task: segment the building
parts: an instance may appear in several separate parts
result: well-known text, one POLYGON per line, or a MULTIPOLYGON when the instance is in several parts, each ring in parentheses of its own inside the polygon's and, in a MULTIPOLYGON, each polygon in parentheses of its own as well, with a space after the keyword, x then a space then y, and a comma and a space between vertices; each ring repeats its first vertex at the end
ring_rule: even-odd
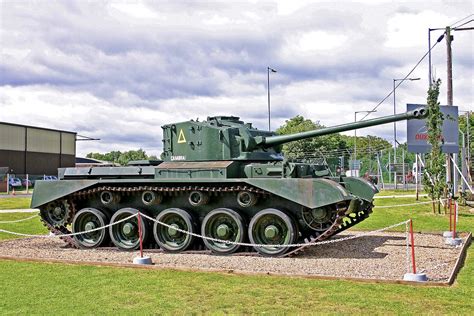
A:
POLYGON ((8 167, 11 173, 18 174, 43 175, 56 175, 59 167, 75 167, 76 145, 76 133, 72 132, 31 126, 0 122, 0 167, 8 167))

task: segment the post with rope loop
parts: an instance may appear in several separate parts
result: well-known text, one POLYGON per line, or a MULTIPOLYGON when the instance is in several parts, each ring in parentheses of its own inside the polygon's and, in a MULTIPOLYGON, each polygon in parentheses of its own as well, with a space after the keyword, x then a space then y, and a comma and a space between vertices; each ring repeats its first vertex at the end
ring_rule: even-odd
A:
POLYGON ((142 230, 143 220, 140 211, 138 211, 137 216, 138 228, 139 246, 140 252, 140 256, 133 259, 133 264, 149 265, 153 264, 151 257, 147 256, 143 256, 143 234, 142 230))
POLYGON ((458 203, 454 201, 454 208, 450 203, 450 231, 448 235, 447 232, 444 232, 443 235, 446 239, 445 240, 445 244, 456 247, 462 244, 462 239, 458 237, 457 236, 456 227, 458 219, 458 203), (451 212, 451 210, 452 209, 455 211, 451 212))
POLYGON ((425 282, 428 280, 427 275, 424 273, 417 273, 416 271, 415 254, 414 237, 413 228, 413 222, 410 218, 409 223, 411 251, 412 273, 407 273, 405 274, 403 279, 406 281, 425 282))

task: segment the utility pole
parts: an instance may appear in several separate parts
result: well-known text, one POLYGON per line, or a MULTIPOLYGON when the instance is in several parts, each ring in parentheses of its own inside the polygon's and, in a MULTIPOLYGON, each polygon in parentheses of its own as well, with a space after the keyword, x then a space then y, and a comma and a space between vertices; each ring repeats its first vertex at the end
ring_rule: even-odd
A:
POLYGON ((276 73, 277 71, 274 69, 270 67, 267 67, 267 87, 268 113, 268 130, 271 131, 271 116, 270 99, 270 72, 276 73))
MULTIPOLYGON (((451 43, 453 39, 451 35, 451 29, 448 25, 445 32, 446 34, 447 56, 447 106, 453 106, 453 96, 452 75, 452 54, 451 43)), ((453 185, 452 177, 453 179, 452 170, 453 168, 451 158, 452 154, 446 154, 447 170, 447 180, 448 184, 453 185)), ((454 193, 454 186, 449 193, 454 193)))

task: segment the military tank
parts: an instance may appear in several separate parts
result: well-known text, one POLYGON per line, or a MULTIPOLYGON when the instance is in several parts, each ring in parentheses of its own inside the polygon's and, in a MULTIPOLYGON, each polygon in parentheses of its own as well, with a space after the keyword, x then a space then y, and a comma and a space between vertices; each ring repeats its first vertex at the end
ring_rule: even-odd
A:
POLYGON ((107 228, 63 238, 69 245, 84 248, 94 248, 102 246, 115 246, 123 250, 133 250, 139 247, 139 231, 141 227, 143 242, 147 247, 160 248, 167 252, 180 252, 204 247, 216 254, 231 254, 243 248, 238 243, 259 244, 253 250, 264 256, 281 256, 299 250, 284 246, 326 239, 366 219, 372 211, 374 194, 378 192, 373 184, 361 178, 341 176, 332 177, 325 166, 314 163, 286 160, 281 153, 282 144, 289 142, 403 120, 425 118, 427 109, 420 108, 410 112, 288 135, 277 135, 273 132, 259 130, 233 116, 215 116, 201 122, 192 120, 163 126, 163 152, 160 161, 140 161, 121 167, 64 168, 58 170, 59 179, 55 181, 37 181, 30 206, 40 209, 41 221, 54 233, 84 232, 112 223, 117 223, 107 228), (142 218, 133 217, 139 211, 168 226, 142 218), (208 240, 184 233, 186 231, 212 238, 208 240))

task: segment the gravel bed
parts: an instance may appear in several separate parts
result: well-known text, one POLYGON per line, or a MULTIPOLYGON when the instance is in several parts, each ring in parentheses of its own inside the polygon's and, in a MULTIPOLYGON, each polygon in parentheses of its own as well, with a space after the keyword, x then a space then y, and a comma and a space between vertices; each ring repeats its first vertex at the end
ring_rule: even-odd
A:
MULTIPOLYGON (((407 271, 407 251, 405 233, 399 233, 385 232, 336 243, 311 247, 302 254, 289 258, 269 258, 257 256, 221 256, 202 254, 167 254, 155 251, 144 251, 145 255, 150 256, 156 267, 187 269, 231 271, 241 273, 253 273, 310 276, 320 276, 394 280, 402 280, 404 275, 407 271)), ((30 238, 0 241, 0 256, 33 259, 115 263, 130 264, 139 251, 129 252, 118 251, 114 249, 95 249, 85 250, 66 248, 60 239, 30 238)), ((417 272, 425 272, 431 282, 447 282, 461 251, 461 247, 454 248, 444 244, 444 240, 440 234, 427 234, 417 233, 415 236, 417 272)), ((337 235, 342 237, 359 233, 352 231, 337 235)), ((462 235, 464 242, 467 235, 462 235)))

